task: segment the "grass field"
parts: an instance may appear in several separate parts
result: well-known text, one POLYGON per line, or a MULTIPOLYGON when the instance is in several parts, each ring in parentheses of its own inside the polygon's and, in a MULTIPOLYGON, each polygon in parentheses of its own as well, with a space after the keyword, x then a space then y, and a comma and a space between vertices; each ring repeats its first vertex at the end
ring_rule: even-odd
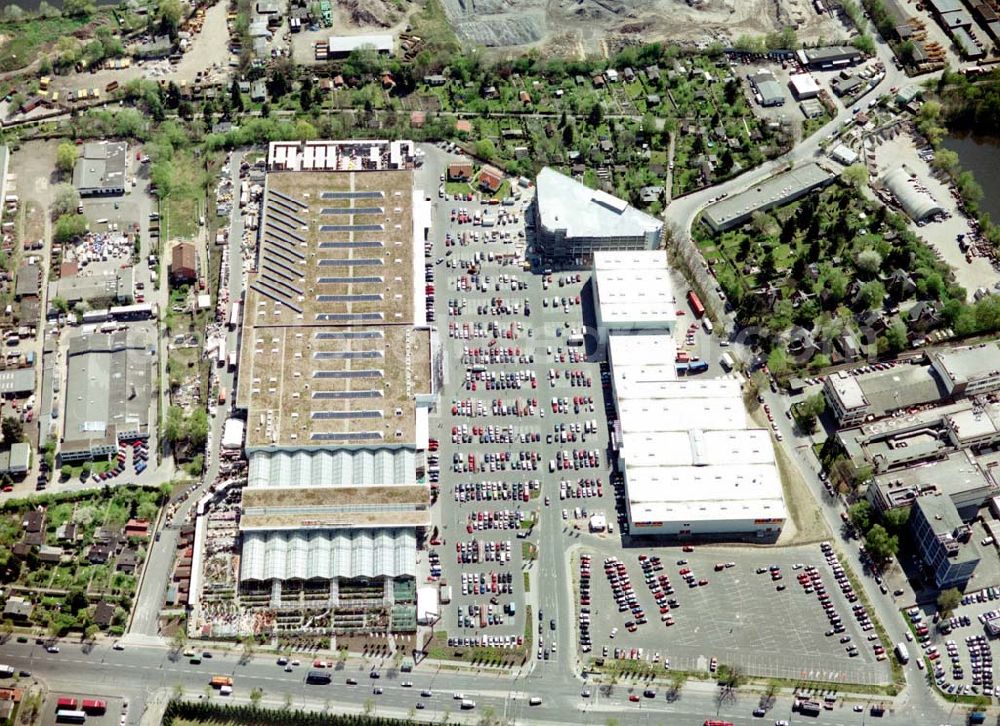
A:
POLYGON ((30 20, 14 23, 0 23, 0 71, 6 72, 22 68, 35 61, 41 49, 46 45, 52 43, 63 36, 72 34, 87 23, 86 19, 76 18, 52 17, 54 18, 34 18, 30 20))

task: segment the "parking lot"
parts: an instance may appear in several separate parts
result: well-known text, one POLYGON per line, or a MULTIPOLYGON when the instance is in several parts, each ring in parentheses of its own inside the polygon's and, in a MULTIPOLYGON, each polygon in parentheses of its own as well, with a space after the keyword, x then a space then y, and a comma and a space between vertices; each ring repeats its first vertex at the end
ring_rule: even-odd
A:
POLYGON ((524 637, 526 605, 523 571, 537 556, 540 508, 566 509, 565 530, 586 526, 582 516, 603 513, 615 523, 609 485, 608 436, 599 365, 588 358, 585 345, 570 345, 570 337, 582 335, 589 291, 589 272, 543 275, 522 268, 525 244, 524 210, 530 195, 525 189, 512 205, 491 205, 439 196, 440 177, 450 156, 431 148, 419 182, 435 203, 425 280, 442 346, 440 409, 431 421, 432 451, 429 461, 432 483, 440 488, 433 518, 441 533, 430 559, 439 563, 441 578, 452 587, 452 603, 443 607, 441 627, 453 638, 524 637), (496 223, 486 228, 474 221, 488 209, 496 223))
POLYGON ((1000 687, 994 683, 992 646, 996 640, 988 635, 985 625, 987 619, 1000 617, 1000 587, 989 587, 964 594, 962 603, 951 616, 939 622, 934 605, 905 608, 903 614, 912 627, 912 641, 905 644, 911 657, 911 667, 927 668, 929 675, 943 691, 951 694, 968 695, 990 694, 1000 698, 1000 687))
MULTIPOLYGON (((591 658, 638 659, 685 671, 712 670, 714 663, 740 667, 748 675, 853 683, 887 683, 890 677, 888 644, 881 644, 870 625, 862 627, 864 620, 853 613, 859 602, 851 602, 838 585, 834 566, 817 545, 771 551, 725 548, 637 548, 585 547, 584 555, 590 554, 590 605, 577 598, 581 625, 589 620, 591 658), (634 597, 616 605, 611 582, 627 577, 634 597)), ((572 570, 586 581, 578 561, 572 570)))

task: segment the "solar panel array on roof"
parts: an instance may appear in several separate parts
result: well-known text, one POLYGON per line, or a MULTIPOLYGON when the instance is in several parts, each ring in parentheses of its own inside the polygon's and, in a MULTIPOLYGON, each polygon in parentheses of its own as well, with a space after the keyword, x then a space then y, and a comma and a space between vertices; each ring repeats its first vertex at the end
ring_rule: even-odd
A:
POLYGON ((268 193, 290 204, 294 205, 303 211, 308 209, 308 205, 288 195, 270 188, 268 193))
POLYGON ((339 359, 343 360, 354 359, 372 359, 384 357, 383 351, 377 350, 367 350, 365 351, 317 351, 313 353, 313 358, 317 360, 335 360, 339 359))
POLYGON ((383 294, 324 294, 316 296, 317 301, 322 302, 376 302, 384 299, 383 294))
POLYGON ((384 277, 378 276, 341 277, 320 277, 316 279, 317 284, 378 284, 384 282, 384 277))
POLYGON ((384 214, 384 208, 380 207, 336 207, 334 208, 326 207, 321 209, 321 214, 326 215, 351 214, 352 215, 369 215, 384 214))
POLYGON ((364 370, 348 370, 326 371, 313 371, 313 378, 382 378, 384 374, 383 370, 368 369, 364 370))
POLYGON ((380 241, 328 241, 319 243, 318 248, 337 249, 366 248, 380 248, 384 247, 384 242, 380 241))
POLYGON ((368 313, 320 313, 315 316, 317 321, 327 322, 370 321, 381 321, 384 317, 383 313, 379 312, 372 312, 368 313))
POLYGON ((262 258, 265 264, 274 271, 283 270, 288 276, 287 280, 304 278, 304 272, 299 270, 284 262, 269 249, 263 254, 262 258))
POLYGON ((324 441, 363 440, 379 440, 383 438, 381 432, 313 432, 310 436, 311 440, 324 441))
POLYGON ((291 208, 279 206, 281 203, 277 200, 273 200, 267 207, 267 213, 269 217, 273 215, 276 220, 279 220, 283 223, 290 226, 294 223, 300 228, 308 226, 308 222, 287 210, 291 208))
POLYGON ((334 192, 328 191, 321 192, 321 199, 328 200, 353 199, 380 199, 385 197, 384 192, 380 191, 338 191, 334 192))
POLYGON ((384 416, 383 412, 378 410, 349 410, 347 411, 314 411, 310 414, 312 419, 349 419, 380 418, 384 416))
POLYGON ((319 266, 365 266, 380 265, 384 264, 383 260, 379 258, 323 258, 318 260, 319 266))
POLYGON ((325 232, 341 232, 364 231, 384 231, 384 225, 378 224, 362 224, 360 225, 320 225, 319 230, 325 232))
POLYGON ((314 339, 319 340, 343 340, 380 339, 384 338, 384 332, 380 330, 370 331, 346 331, 324 332, 318 332, 314 335, 314 339))
POLYGON ((272 293, 255 282, 249 286, 260 294, 278 303, 283 304, 295 312, 301 314, 303 311, 301 307, 276 294, 272 293))
POLYGON ((383 391, 375 390, 354 390, 350 391, 314 391, 311 398, 315 400, 328 399, 336 400, 349 399, 380 398, 384 397, 383 391))

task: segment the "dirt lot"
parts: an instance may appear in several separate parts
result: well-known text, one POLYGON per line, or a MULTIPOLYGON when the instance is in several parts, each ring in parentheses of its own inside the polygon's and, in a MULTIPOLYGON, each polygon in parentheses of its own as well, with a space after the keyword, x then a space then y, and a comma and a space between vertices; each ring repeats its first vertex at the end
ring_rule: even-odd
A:
POLYGON ((552 0, 543 5, 534 0, 441 0, 460 39, 465 43, 491 47, 542 46, 571 55, 606 54, 614 51, 614 35, 630 41, 673 39, 707 43, 717 40, 734 39, 742 34, 761 35, 789 26, 797 27, 799 40, 814 40, 823 35, 827 40, 845 35, 843 26, 828 14, 817 15, 808 0, 705 0, 689 3, 685 0, 552 0))

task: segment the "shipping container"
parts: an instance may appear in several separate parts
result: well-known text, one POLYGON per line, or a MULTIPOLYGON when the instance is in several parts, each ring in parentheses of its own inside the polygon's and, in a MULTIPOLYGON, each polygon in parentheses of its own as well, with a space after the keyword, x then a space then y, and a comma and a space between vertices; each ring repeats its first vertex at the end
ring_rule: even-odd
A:
POLYGON ((60 697, 57 701, 57 709, 76 710, 78 703, 75 698, 65 697, 60 697))
POLYGON ((87 714, 83 711, 65 709, 67 710, 57 710, 56 715, 56 721, 66 723, 85 723, 87 714))

